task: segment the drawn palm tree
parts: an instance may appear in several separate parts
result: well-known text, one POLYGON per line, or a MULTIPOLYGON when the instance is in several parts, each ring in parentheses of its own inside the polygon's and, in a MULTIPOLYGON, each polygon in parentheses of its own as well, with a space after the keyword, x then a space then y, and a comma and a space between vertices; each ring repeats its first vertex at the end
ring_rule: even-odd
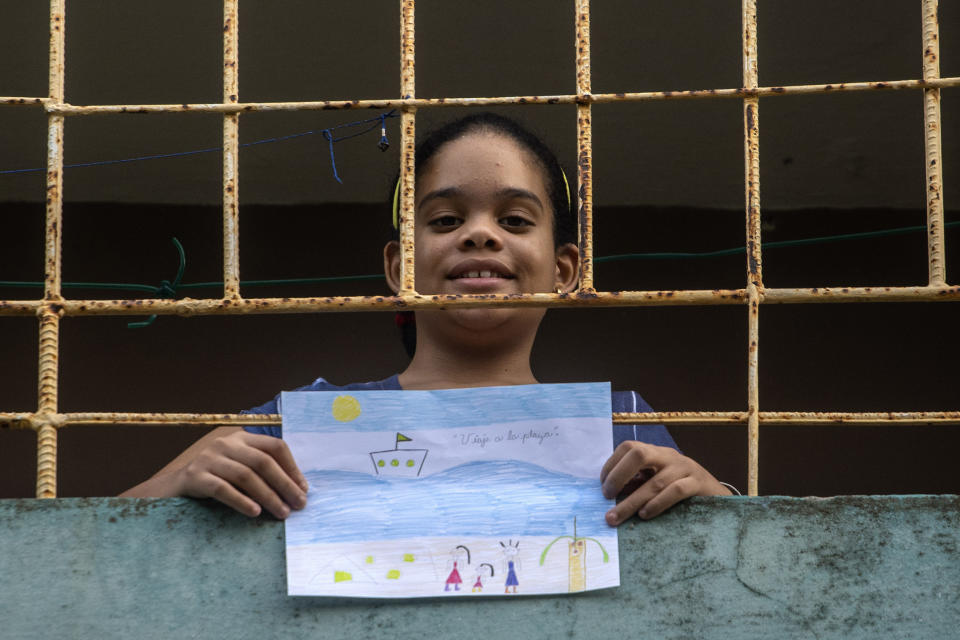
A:
POLYGON ((574 517, 574 536, 566 535, 558 536, 545 547, 540 556, 539 565, 543 566, 547 555, 552 546, 560 539, 569 539, 568 546, 568 588, 570 592, 582 591, 586 590, 586 541, 592 541, 599 546, 603 554, 602 558, 604 563, 609 562, 609 554, 600 542, 594 538, 578 537, 576 533, 576 517, 574 517))

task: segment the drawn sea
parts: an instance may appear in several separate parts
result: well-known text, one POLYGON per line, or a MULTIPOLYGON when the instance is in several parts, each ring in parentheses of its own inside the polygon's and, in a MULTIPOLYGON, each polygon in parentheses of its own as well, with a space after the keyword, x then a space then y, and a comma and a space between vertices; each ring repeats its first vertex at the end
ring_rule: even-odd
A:
POLYGON ((536 465, 514 461, 474 461, 422 478, 387 478, 370 474, 339 471, 313 471, 306 474, 310 487, 308 507, 290 519, 286 531, 288 545, 367 540, 409 539, 425 536, 454 536, 514 538, 525 536, 555 536, 572 534, 575 515, 578 537, 608 536, 611 531, 603 517, 615 502, 602 497, 599 478, 586 479, 547 470, 536 465))

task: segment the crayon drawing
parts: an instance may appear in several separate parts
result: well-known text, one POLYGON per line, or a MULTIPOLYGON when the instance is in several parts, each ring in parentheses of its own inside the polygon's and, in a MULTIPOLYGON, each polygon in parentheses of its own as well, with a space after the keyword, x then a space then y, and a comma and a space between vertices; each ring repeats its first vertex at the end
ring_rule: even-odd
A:
POLYGON ((503 597, 581 591, 620 585, 616 529, 607 526, 603 516, 613 503, 600 493, 599 471, 612 449, 609 385, 592 383, 420 391, 301 392, 282 394, 283 434, 309 483, 308 506, 286 520, 288 594, 293 595, 368 597, 469 597, 495 595, 503 597))

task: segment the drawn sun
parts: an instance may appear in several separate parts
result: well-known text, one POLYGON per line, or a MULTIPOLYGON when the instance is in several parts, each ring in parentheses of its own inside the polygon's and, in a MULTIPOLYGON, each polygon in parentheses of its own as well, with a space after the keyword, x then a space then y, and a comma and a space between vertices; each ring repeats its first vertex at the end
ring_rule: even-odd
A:
POLYGON ((357 418, 361 413, 361 409, 360 404, 355 397, 347 395, 342 395, 335 398, 332 404, 332 415, 337 421, 344 422, 349 422, 357 418))

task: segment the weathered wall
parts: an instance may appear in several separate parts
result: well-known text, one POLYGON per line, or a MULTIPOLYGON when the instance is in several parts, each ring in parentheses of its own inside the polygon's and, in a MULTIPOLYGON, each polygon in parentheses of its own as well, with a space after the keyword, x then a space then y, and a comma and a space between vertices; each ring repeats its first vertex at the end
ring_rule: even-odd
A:
POLYGON ((81 499, 0 501, 0 618, 3 638, 336 638, 558 638, 937 638, 956 637, 960 606, 960 499, 956 496, 891 496, 820 499, 770 498, 695 498, 653 522, 632 522, 621 528, 622 586, 618 589, 571 596, 411 601, 345 600, 285 597, 282 524, 261 519, 250 521, 213 504, 184 500, 81 499))

